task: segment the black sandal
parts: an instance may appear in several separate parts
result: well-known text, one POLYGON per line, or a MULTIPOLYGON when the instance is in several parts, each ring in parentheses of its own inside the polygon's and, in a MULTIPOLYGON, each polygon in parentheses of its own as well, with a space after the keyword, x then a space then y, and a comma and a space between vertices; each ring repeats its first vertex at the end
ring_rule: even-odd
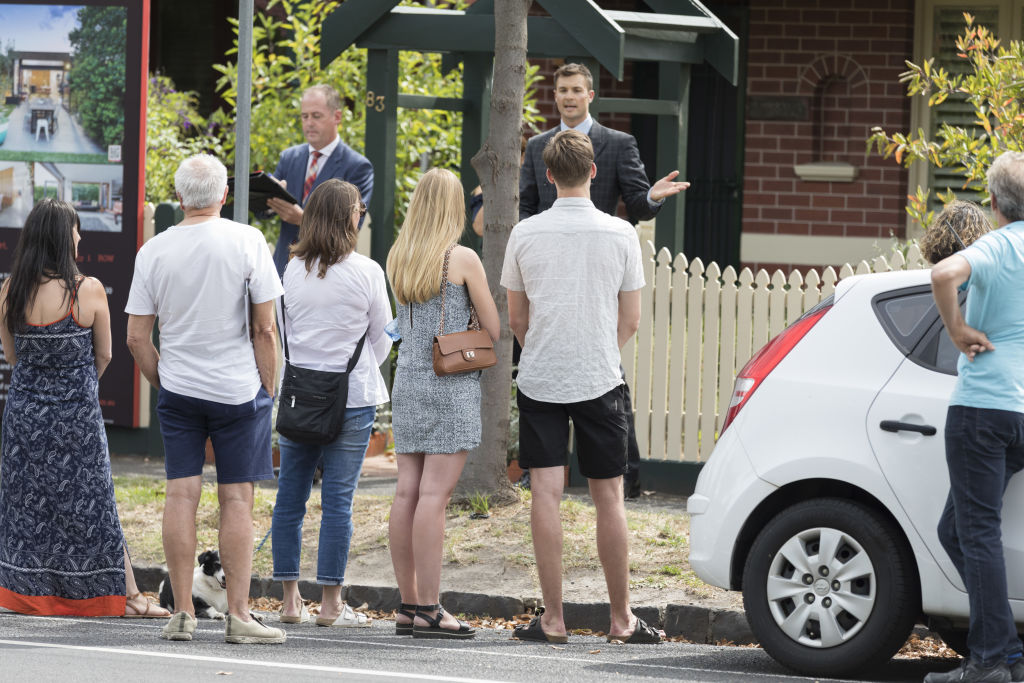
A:
POLYGON ((650 626, 642 619, 637 617, 636 625, 632 633, 628 637, 624 634, 615 636, 610 634, 607 637, 607 642, 613 643, 632 644, 657 644, 662 642, 662 638, 660 632, 650 626))
POLYGON ((476 631, 465 622, 458 619, 459 629, 455 630, 442 628, 440 624, 445 612, 444 608, 439 604, 432 605, 420 605, 416 607, 416 616, 428 622, 429 626, 425 627, 414 624, 412 632, 413 637, 418 638, 449 639, 465 639, 475 637, 476 631), (427 613, 437 609, 437 614, 432 618, 427 613))
POLYGON ((529 641, 555 643, 556 644, 564 644, 568 642, 568 634, 562 635, 550 634, 544 631, 541 625, 541 616, 544 612, 544 608, 538 608, 536 612, 536 616, 526 625, 517 626, 513 631, 513 639, 529 641))
MULTIPOLYGON (((396 613, 414 620, 416 611, 418 606, 414 604, 401 603, 396 613)), ((413 635, 413 621, 407 624, 398 623, 396 619, 396 627, 395 629, 396 635, 409 636, 413 635)))

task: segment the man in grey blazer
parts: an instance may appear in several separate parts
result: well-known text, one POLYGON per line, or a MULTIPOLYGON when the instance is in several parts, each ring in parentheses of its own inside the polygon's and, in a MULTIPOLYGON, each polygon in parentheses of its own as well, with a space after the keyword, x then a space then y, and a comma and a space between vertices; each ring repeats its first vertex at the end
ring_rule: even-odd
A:
POLYGON ((520 220, 550 208, 556 198, 556 187, 546 179, 542 153, 545 145, 560 130, 574 129, 589 135, 594 150, 597 175, 592 183, 591 198, 595 206, 605 213, 616 215, 620 196, 624 202, 630 223, 651 219, 658 213, 665 199, 688 188, 688 182, 674 182, 679 173, 675 170, 651 186, 639 156, 636 140, 631 134, 603 127, 589 115, 589 105, 594 97, 591 72, 582 64, 566 63, 554 73, 555 101, 562 121, 559 126, 528 140, 520 176, 520 220))
MULTIPOLYGON (((555 100, 561 119, 560 126, 528 140, 520 175, 520 221, 550 208, 556 199, 556 187, 546 177, 547 170, 542 158, 543 149, 558 131, 573 129, 588 135, 592 143, 597 173, 591 184, 590 197, 596 208, 611 215, 617 215, 619 199, 623 200, 630 223, 654 218, 667 198, 689 188, 689 182, 676 182, 679 172, 675 170, 651 186, 639 155, 637 143, 632 135, 602 126, 590 117, 589 106, 594 97, 592 74, 586 66, 567 62, 554 72, 555 100)), ((628 471, 624 477, 625 497, 634 498, 640 494, 639 471, 639 451, 631 418, 628 445, 628 471)), ((624 385, 627 415, 632 412, 628 385, 624 385)))

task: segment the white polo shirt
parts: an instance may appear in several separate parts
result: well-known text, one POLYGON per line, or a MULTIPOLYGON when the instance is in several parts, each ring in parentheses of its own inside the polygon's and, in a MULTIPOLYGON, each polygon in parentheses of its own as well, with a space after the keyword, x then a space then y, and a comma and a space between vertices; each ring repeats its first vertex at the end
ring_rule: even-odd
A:
POLYGON ((529 302, 529 324, 519 365, 518 388, 531 399, 552 403, 571 403, 598 398, 622 383, 618 334, 618 292, 639 290, 644 284, 640 248, 635 229, 627 222, 599 211, 588 198, 558 198, 550 209, 522 221, 513 228, 505 254, 501 284, 509 290, 525 292, 529 302))
POLYGON ((136 256, 133 279, 125 311, 132 315, 157 315, 159 324, 160 358, 158 368, 161 386, 174 393, 230 405, 237 405, 253 399, 261 385, 252 344, 247 334, 245 302, 246 280, 252 303, 263 303, 277 298, 283 291, 265 238, 258 229, 221 218, 215 218, 201 224, 173 226, 145 243, 136 256))

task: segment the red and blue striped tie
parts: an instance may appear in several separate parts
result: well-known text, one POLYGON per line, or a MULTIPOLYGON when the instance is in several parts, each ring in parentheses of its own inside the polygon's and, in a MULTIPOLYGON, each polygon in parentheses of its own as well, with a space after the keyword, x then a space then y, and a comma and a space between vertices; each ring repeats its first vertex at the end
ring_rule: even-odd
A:
POLYGON ((312 151, 312 162, 308 170, 304 184, 302 199, 304 204, 312 189, 317 177, 318 165, 319 158, 324 155, 318 151, 312 151))

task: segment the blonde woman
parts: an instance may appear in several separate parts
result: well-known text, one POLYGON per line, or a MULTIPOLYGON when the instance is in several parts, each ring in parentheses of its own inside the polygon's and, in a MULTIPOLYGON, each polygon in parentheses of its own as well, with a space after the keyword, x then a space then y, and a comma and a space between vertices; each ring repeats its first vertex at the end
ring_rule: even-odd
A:
POLYGON ((481 431, 479 372, 437 377, 432 368, 432 342, 439 329, 441 310, 440 288, 445 286, 445 331, 467 329, 472 303, 482 326, 495 341, 499 334, 499 319, 480 260, 473 250, 456 245, 464 226, 464 197, 460 182, 452 172, 435 168, 423 175, 412 196, 404 224, 387 258, 387 275, 397 302, 396 315, 401 341, 392 393, 393 428, 398 464, 398 480, 389 525, 391 555, 402 602, 397 616, 396 633, 426 638, 472 638, 476 631, 443 610, 439 603, 440 579, 446 505, 462 471, 468 451, 479 444, 481 431), (447 279, 441 275, 448 254, 447 279))

